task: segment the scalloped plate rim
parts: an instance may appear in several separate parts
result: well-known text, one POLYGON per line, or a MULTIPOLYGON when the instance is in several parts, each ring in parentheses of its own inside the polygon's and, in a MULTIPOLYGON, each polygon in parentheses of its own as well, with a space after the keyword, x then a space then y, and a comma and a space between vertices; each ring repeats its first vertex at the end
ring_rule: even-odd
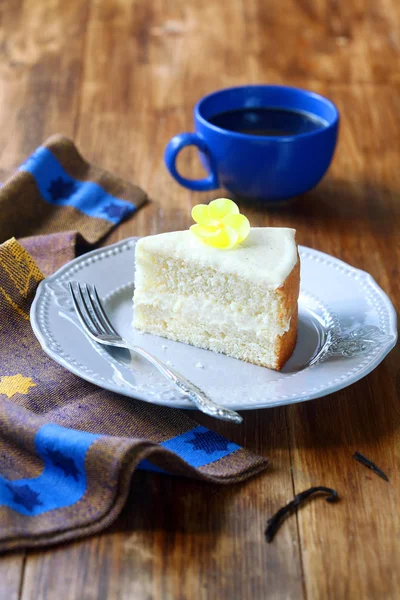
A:
MULTIPOLYGON (((398 336, 397 327, 397 315, 394 306, 386 293, 369 273, 361 269, 352 266, 340 259, 319 250, 300 245, 298 247, 300 253, 310 253, 335 263, 343 269, 357 274, 359 278, 367 280, 376 293, 381 297, 388 311, 390 330, 388 342, 381 344, 380 350, 367 366, 352 376, 325 389, 303 395, 299 391, 299 397, 279 400, 268 403, 257 403, 248 405, 224 404, 230 408, 242 411, 276 407, 293 404, 323 397, 344 389, 362 379, 374 370, 385 358, 397 343, 398 336)), ((83 261, 94 256, 118 248, 121 252, 124 245, 128 251, 140 237, 136 236, 123 239, 110 245, 92 250, 80 256, 73 259, 61 267, 57 271, 40 282, 37 288, 30 312, 30 321, 32 329, 44 352, 59 364, 82 379, 112 392, 143 401, 173 408, 190 409, 196 408, 183 398, 174 402, 173 406, 167 401, 163 400, 157 401, 143 397, 137 394, 129 393, 129 389, 118 387, 99 381, 83 372, 68 361, 53 351, 44 336, 36 317, 36 312, 46 285, 57 280, 83 261)), ((107 293, 113 293, 112 289, 107 293)))

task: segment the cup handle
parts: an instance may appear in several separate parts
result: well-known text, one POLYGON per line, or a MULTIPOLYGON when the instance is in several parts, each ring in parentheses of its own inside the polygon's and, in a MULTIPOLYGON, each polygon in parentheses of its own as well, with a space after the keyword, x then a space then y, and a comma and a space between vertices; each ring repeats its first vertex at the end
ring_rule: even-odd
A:
POLYGON ((196 133, 182 133, 173 137, 169 142, 166 148, 164 157, 166 165, 171 175, 183 186, 192 190, 199 191, 205 191, 215 189, 219 187, 216 165, 211 153, 204 140, 201 136, 196 133), (190 145, 196 145, 200 150, 206 154, 210 163, 210 175, 206 178, 194 180, 188 179, 179 174, 176 167, 176 158, 181 149, 190 145))

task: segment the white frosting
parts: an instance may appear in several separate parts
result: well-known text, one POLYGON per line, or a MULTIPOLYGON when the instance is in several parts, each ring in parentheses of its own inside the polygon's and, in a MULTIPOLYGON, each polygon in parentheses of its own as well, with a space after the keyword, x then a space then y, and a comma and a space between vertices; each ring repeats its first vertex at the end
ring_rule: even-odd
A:
POLYGON ((161 234, 142 238, 137 245, 137 253, 143 253, 149 252, 187 262, 194 263, 198 266, 236 275, 243 279, 256 282, 274 288, 281 286, 297 262, 297 248, 295 240, 295 230, 288 228, 252 228, 246 240, 233 249, 225 250, 210 247, 206 245, 188 230, 161 234))

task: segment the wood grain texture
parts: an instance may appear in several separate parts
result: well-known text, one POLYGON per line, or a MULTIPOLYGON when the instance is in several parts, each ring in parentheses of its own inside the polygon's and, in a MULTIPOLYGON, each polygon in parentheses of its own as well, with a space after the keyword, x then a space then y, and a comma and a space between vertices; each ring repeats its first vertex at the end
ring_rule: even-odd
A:
MULTIPOLYGON (((284 411, 271 410, 267 422, 259 423, 260 415, 252 413, 246 421, 245 432, 225 425, 216 428, 236 441, 243 440, 243 434, 259 452, 266 451, 273 461, 274 466, 267 477, 256 479, 240 485, 227 487, 204 485, 190 481, 141 473, 135 475, 130 496, 123 514, 112 529, 101 536, 54 550, 32 553, 27 563, 23 598, 51 598, 61 593, 61 598, 76 598, 79 591, 83 598, 211 598, 215 597, 238 598, 264 598, 267 589, 270 598, 301 597, 302 588, 296 520, 290 521, 272 550, 263 540, 265 518, 275 507, 293 495, 284 411), (62 567, 68 563, 68 570, 62 567)), ((210 425, 210 419, 198 419, 204 424, 210 425)))
POLYGON ((73 136, 78 112, 80 86, 83 65, 81 59, 85 35, 88 7, 82 2, 64 2, 60 0, 17 0, 11 3, 5 1, 0 3, 0 48, 1 52, 0 75, 1 79, 0 94, 0 126, 2 133, 2 144, 0 150, 0 160, 3 169, 15 168, 27 155, 34 148, 55 131, 73 136))
MULTIPOLYGON (((187 228, 192 204, 219 196, 218 192, 195 194, 176 185, 163 166, 163 151, 168 140, 174 133, 192 129, 192 107, 199 97, 217 88, 249 82, 279 82, 308 87, 331 97, 342 113, 340 141, 330 173, 315 190, 279 208, 264 209, 255 203, 241 206, 253 225, 295 226, 300 243, 329 253, 370 272, 397 305, 400 301, 400 171, 399 167, 400 109, 400 4, 395 0, 378 3, 367 0, 278 0, 186 1, 68 0, 17 0, 0 4, 0 47, 3 58, 0 68, 0 174, 8 173, 49 134, 58 131, 74 137, 85 157, 146 188, 152 202, 110 236, 108 243, 129 236, 187 228)), ((399 443, 400 359, 398 347, 373 373, 353 386, 326 398, 289 407, 249 413, 240 429, 195 415, 199 422, 272 459, 271 472, 241 485, 224 488, 144 473, 134 475, 131 494, 123 514, 109 531, 88 540, 28 554, 21 590, 21 599, 198 599, 384 599, 397 597, 400 588, 399 443), (301 490, 313 485, 334 486, 342 498, 336 506, 315 499, 285 523, 272 544, 266 545, 263 533, 267 517, 301 490), (385 483, 351 458, 356 449, 370 457, 388 473, 391 482, 385 483)), ((0 560, 0 598, 17 598, 23 563, 21 554, 0 560)), ((190 177, 202 176, 196 153, 188 149, 178 158, 181 171, 190 177)))
POLYGON ((25 557, 23 553, 20 553, 0 558, 0 598, 7 600, 19 600, 23 576, 23 569, 25 557))

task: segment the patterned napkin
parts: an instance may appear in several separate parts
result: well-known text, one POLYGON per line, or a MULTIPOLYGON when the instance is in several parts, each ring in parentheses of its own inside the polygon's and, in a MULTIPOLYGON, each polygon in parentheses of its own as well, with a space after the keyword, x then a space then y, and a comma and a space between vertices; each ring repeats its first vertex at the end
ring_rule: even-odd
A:
POLYGON ((50 544, 87 535, 103 529, 116 518, 127 498, 132 473, 137 467, 191 477, 218 483, 228 483, 240 481, 266 468, 267 460, 252 454, 221 436, 197 424, 180 411, 152 405, 110 393, 78 378, 50 359, 41 349, 29 325, 29 310, 38 284, 42 278, 72 258, 81 235, 88 243, 95 243, 124 218, 130 216, 145 202, 146 196, 142 190, 86 163, 69 140, 56 135, 38 149, 0 190, 0 248, 0 551, 50 544), (9 237, 48 233, 18 241, 9 237))

